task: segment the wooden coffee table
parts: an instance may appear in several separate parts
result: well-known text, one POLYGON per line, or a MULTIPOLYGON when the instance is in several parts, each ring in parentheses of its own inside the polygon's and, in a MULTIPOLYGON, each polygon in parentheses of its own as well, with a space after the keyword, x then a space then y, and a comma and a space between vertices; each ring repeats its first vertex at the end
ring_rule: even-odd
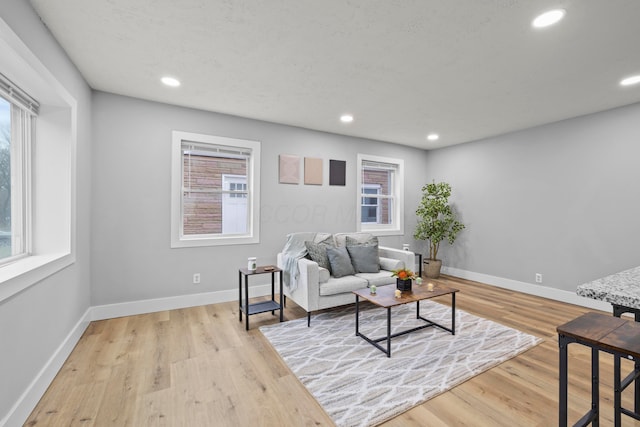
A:
POLYGON ((419 286, 414 284, 411 291, 403 291, 400 298, 395 297, 396 284, 378 287, 375 295, 371 294, 368 288, 352 291, 355 295, 356 309, 356 336, 359 336, 383 352, 389 357, 391 357, 391 338, 403 335, 429 327, 438 327, 455 335, 455 293, 460 290, 439 284, 435 284, 433 290, 429 291, 426 283, 419 286), (379 338, 370 338, 359 332, 359 303, 360 297, 376 305, 387 309, 387 332, 386 336, 379 338), (451 329, 430 320, 420 316, 420 301, 441 296, 451 294, 452 320, 451 329), (427 322, 423 325, 393 334, 391 334, 391 308, 395 306, 406 304, 416 302, 416 318, 427 322), (386 340, 386 349, 378 343, 386 340))

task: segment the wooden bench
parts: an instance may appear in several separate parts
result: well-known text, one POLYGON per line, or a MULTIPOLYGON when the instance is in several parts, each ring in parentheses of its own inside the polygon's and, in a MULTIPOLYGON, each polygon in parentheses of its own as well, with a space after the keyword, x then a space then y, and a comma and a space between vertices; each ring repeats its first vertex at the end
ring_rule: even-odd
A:
POLYGON ((559 363, 559 381, 560 385, 559 408, 559 427, 567 426, 568 359, 567 352, 569 343, 578 343, 592 348, 592 398, 591 409, 574 426, 587 426, 590 422, 594 426, 598 426, 599 420, 599 351, 614 354, 614 426, 620 426, 622 413, 640 421, 640 414, 638 410, 640 401, 640 395, 636 392, 634 397, 635 403, 635 412, 622 407, 621 400, 623 390, 629 385, 639 379, 640 373, 638 366, 640 359, 640 323, 629 321, 616 317, 595 313, 587 313, 557 328, 560 352, 559 363), (622 357, 636 361, 634 370, 625 378, 621 380, 620 369, 622 357))

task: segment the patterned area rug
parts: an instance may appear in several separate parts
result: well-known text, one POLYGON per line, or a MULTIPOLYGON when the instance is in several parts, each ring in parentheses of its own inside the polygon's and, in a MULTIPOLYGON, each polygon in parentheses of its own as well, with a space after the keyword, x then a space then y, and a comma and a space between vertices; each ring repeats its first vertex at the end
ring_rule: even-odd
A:
MULTIPOLYGON (((456 309, 456 335, 433 327, 391 339, 391 359, 355 334, 355 312, 353 306, 321 313, 312 317, 310 329, 305 318, 259 328, 289 367, 339 427, 374 426, 398 415, 527 350, 540 343, 542 339, 456 309)), ((386 310, 361 303, 360 331, 367 336, 377 338, 386 334, 386 310)), ((416 318, 415 304, 409 304, 392 308, 392 333, 424 324, 416 318)), ((451 327, 451 308, 431 301, 421 301, 420 306, 421 315, 446 327, 451 327)))

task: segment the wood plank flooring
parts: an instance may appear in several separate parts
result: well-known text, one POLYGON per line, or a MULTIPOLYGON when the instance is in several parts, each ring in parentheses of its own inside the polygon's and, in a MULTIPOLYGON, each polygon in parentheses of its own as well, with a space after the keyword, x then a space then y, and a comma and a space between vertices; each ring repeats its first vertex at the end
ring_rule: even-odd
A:
MULTIPOLYGON (((259 326, 277 322, 277 317, 267 313, 252 316, 248 333, 238 318, 237 301, 92 322, 55 379, 24 425, 33 426, 332 426, 332 421, 291 372, 259 331, 259 326)), ((451 277, 444 277, 445 284, 461 289, 456 298, 457 308, 543 338, 542 344, 383 424, 387 427, 426 426, 553 426, 558 424, 558 353, 556 327, 590 310, 584 308, 451 277)), ((590 351, 576 344, 569 346, 569 400, 570 424, 578 420, 590 405, 590 351)), ((613 426, 613 356, 601 354, 601 426, 613 426)), ((306 313, 289 300, 284 319, 304 317, 306 313)), ((623 426, 640 426, 639 422, 623 416, 623 426)), ((624 403, 631 408, 631 393, 625 392, 624 403)), ((624 372, 631 368, 631 362, 623 361, 624 372)), ((440 302, 447 304, 450 298, 444 297, 440 302)))

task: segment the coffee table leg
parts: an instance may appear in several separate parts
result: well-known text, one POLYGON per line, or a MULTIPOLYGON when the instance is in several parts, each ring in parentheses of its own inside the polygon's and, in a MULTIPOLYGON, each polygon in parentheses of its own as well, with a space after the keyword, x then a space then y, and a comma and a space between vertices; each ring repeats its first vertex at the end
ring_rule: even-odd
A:
POLYGON ((419 319, 420 317, 420 301, 418 301, 420 300, 416 301, 416 319, 419 319))
POLYGON ((455 292, 453 292, 452 295, 452 335, 455 335, 455 292))
POLYGON ((356 315, 355 322, 355 333, 357 337, 359 334, 359 298, 357 294, 356 293, 355 300, 356 315))
POLYGON ((391 356, 391 307, 388 307, 387 310, 387 357, 390 358, 391 356))

